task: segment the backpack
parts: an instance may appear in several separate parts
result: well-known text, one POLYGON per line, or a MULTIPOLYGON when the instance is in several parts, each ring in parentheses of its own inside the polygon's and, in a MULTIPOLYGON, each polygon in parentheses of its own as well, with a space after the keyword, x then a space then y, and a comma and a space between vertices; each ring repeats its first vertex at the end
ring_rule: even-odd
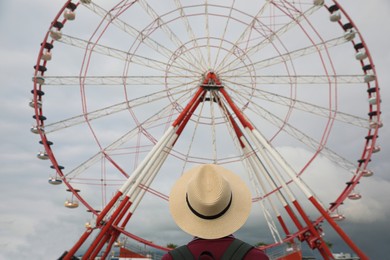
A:
MULTIPOLYGON (((220 260, 234 260, 243 259, 246 254, 254 247, 249 244, 238 239, 234 239, 233 241, 226 250, 224 254, 220 260)), ((196 260, 188 248, 186 244, 175 249, 170 251, 169 254, 172 256, 173 260, 196 260)), ((215 260, 214 256, 208 251, 203 251, 200 255, 198 260, 215 260)))

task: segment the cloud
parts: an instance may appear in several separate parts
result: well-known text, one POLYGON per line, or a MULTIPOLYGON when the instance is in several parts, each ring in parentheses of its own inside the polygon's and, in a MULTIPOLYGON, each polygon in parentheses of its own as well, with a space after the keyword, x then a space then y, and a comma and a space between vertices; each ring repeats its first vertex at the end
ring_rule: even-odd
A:
POLYGON ((45 219, 40 216, 40 219, 35 220, 34 227, 30 232, 26 232, 21 225, 16 228, 25 232, 20 232, 18 242, 15 246, 11 247, 11 243, 1 250, 0 254, 0 258, 7 259, 15 258, 20 259, 58 259, 59 257, 65 250, 73 245, 75 238, 81 235, 79 225, 79 216, 71 215, 65 215, 45 219))
POLYGON ((365 183, 362 183, 360 187, 362 198, 358 203, 349 202, 345 209, 345 213, 348 217, 348 220, 353 223, 357 223, 361 225, 369 225, 379 223, 385 223, 390 216, 390 207, 386 207, 386 200, 390 195, 390 191, 388 188, 390 185, 390 181, 382 181, 374 178, 369 180, 364 180, 365 183), (368 196, 364 196, 367 191, 368 196))

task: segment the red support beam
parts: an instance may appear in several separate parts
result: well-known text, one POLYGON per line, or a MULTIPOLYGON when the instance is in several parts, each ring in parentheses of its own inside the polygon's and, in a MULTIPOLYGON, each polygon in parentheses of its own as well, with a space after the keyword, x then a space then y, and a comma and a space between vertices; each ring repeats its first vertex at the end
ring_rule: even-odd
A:
POLYGON ((303 209, 298 202, 296 199, 293 203, 294 205, 297 209, 300 215, 301 215, 307 226, 309 229, 310 235, 311 236, 306 239, 310 247, 313 249, 317 248, 325 260, 332 259, 333 259, 333 257, 332 253, 326 244, 323 240, 317 229, 314 227, 312 222, 304 211, 303 209))
MULTIPOLYGON (((120 233, 116 230, 112 230, 117 228, 117 226, 124 217, 126 213, 132 204, 127 195, 125 197, 106 223, 104 223, 104 218, 119 200, 123 194, 119 190, 97 217, 97 226, 102 228, 99 233, 87 250, 83 258, 88 259, 97 255, 106 242, 110 241, 106 249, 106 251, 110 249, 113 243, 120 233), (114 236, 111 234, 117 234, 114 236)), ((178 134, 182 131, 198 105, 199 105, 201 96, 205 94, 206 90, 201 87, 199 87, 196 93, 174 122, 173 122, 172 126, 177 126, 180 124, 179 128, 177 132, 178 134)), ((64 259, 70 259, 75 255, 77 251, 83 244, 92 232, 92 229, 88 229, 79 240, 64 257, 64 259)), ((129 211, 121 226, 123 229, 132 216, 132 215, 129 211)), ((123 232, 122 230, 118 231, 123 232)))
POLYGON ((277 216, 277 218, 281 226, 287 237, 290 235, 290 232, 282 217, 280 216, 281 215, 277 216))
POLYGON ((88 259, 95 250, 95 248, 99 246, 100 242, 104 239, 105 236, 112 226, 113 222, 117 219, 118 215, 123 211, 125 211, 130 207, 132 203, 129 201, 129 197, 127 196, 126 196, 115 211, 114 212, 110 218, 107 223, 106 222, 98 235, 92 243, 88 249, 85 254, 86 259, 88 259))
POLYGON ((83 244, 88 238, 90 234, 91 234, 93 230, 90 228, 88 228, 83 234, 73 247, 72 247, 64 257, 63 260, 71 260, 71 259, 76 253, 83 244))
POLYGON ((317 201, 314 197, 308 198, 327 221, 340 236, 355 253, 359 256, 361 260, 367 260, 369 259, 360 248, 357 247, 357 246, 348 236, 337 224, 335 221, 325 210, 317 201))
POLYGON ((99 242, 96 247, 94 247, 91 254, 86 254, 82 257, 85 259, 95 259, 98 255, 101 250, 106 243, 110 240, 111 236, 111 232, 106 232, 102 238, 99 242))
MULTIPOLYGON (((176 123, 180 125, 176 132, 178 136, 181 134, 189 120, 193 114, 203 98, 205 94, 206 90, 201 89, 203 90, 202 91, 198 98, 192 102, 189 103, 190 107, 189 108, 191 109, 186 110, 184 117, 179 116, 182 120, 176 123)), ((184 113, 184 112, 185 111, 181 112, 184 113)))
POLYGON ((241 123, 244 127, 247 127, 251 130, 255 129, 254 128, 250 122, 246 119, 240 110, 235 104, 228 94, 223 87, 222 89, 221 87, 220 91, 238 118, 241 123))
POLYGON ((99 225, 99 224, 110 210, 112 209, 114 205, 119 199, 122 195, 123 194, 119 191, 118 190, 116 194, 104 208, 101 213, 97 216, 97 221, 96 219, 97 225, 99 225))
MULTIPOLYGON (((104 245, 108 242, 105 253, 105 257, 121 233, 133 238, 147 245, 164 250, 168 249, 154 244, 151 242, 138 237, 124 230, 133 213, 129 211, 132 203, 127 195, 104 224, 104 218, 115 205, 123 195, 119 190, 114 197, 97 217, 97 227, 101 228, 100 232, 88 249, 83 258, 88 259, 93 259, 100 251, 104 245)), ((194 95, 172 124, 173 127, 177 127, 176 133, 178 138, 200 103, 204 98, 207 91, 220 91, 228 105, 233 111, 244 128, 255 129, 242 112, 236 105, 230 96, 223 87, 217 75, 210 71, 206 76, 194 95)), ((309 245, 312 249, 318 249, 324 259, 333 259, 333 255, 321 237, 321 231, 318 227, 314 225, 296 199, 292 203, 307 226, 303 226, 297 216, 288 204, 284 207, 287 213, 301 234, 297 234, 300 240, 306 240, 309 245)), ((308 198, 322 215, 351 248, 363 260, 369 259, 352 241, 334 221, 320 204, 312 197, 308 198)), ((223 109, 225 114, 232 126, 239 140, 242 147, 245 147, 241 140, 244 135, 235 119, 218 96, 218 104, 223 109)), ((92 231, 92 229, 88 229, 76 244, 63 259, 69 259, 75 254, 78 249, 86 240, 92 231)), ((286 224, 281 216, 277 216, 280 224, 287 237, 291 234, 286 224)))
POLYGON ((204 91, 204 89, 200 87, 199 87, 193 98, 191 100, 186 106, 181 113, 177 119, 173 122, 172 126, 177 126, 183 119, 187 114, 190 109, 199 97, 204 91))

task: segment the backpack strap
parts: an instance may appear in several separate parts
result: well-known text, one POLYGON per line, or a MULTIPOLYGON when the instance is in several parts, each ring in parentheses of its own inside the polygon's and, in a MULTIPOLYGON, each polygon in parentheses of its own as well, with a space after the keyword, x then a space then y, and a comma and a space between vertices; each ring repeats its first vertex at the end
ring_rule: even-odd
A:
POLYGON ((184 245, 170 251, 169 252, 169 253, 172 257, 175 260, 194 260, 194 258, 192 254, 188 248, 187 245, 184 245))
POLYGON ((248 252, 250 250, 254 247, 253 246, 249 244, 238 239, 235 239, 229 246, 225 252, 222 258, 222 260, 234 260, 243 259, 244 257, 248 252))

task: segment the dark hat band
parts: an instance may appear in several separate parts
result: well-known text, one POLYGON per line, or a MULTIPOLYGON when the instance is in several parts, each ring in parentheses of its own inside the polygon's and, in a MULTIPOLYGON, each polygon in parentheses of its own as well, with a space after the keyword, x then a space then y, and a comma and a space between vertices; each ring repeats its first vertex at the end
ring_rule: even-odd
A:
POLYGON ((220 217, 225 214, 230 207, 232 202, 232 194, 231 192, 230 200, 228 204, 222 211, 215 215, 207 216, 200 213, 195 210, 191 205, 188 199, 188 195, 186 192, 186 201, 189 208, 193 214, 194 214, 198 217, 203 219, 210 220, 216 219, 220 217))

